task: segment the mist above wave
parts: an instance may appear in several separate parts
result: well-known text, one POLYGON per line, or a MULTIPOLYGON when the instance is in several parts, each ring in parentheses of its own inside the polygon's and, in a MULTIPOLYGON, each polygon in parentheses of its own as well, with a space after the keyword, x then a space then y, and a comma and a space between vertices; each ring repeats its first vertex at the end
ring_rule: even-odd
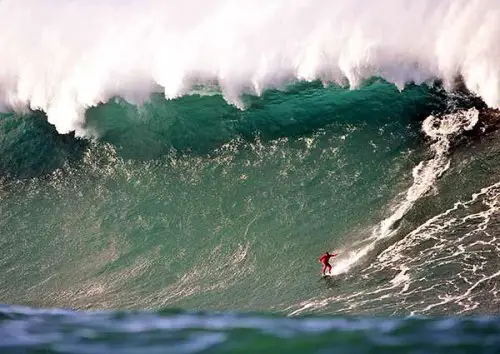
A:
POLYGON ((133 103, 142 103, 153 92, 163 92, 167 98, 175 98, 188 93, 196 85, 215 85, 229 103, 242 107, 241 93, 260 94, 264 89, 280 87, 295 80, 320 80, 356 88, 367 78, 378 75, 402 89, 407 82, 423 83, 441 79, 446 88, 452 88, 454 80, 460 76, 468 89, 481 97, 490 107, 500 107, 500 3, 495 0, 475 0, 409 1, 387 0, 370 3, 362 0, 344 1, 280 0, 268 1, 195 0, 175 1, 103 0, 99 2, 54 0, 5 0, 0 3, 0 106, 4 110, 40 109, 46 112, 49 120, 61 134, 73 131, 84 136, 85 110, 118 95, 133 103))

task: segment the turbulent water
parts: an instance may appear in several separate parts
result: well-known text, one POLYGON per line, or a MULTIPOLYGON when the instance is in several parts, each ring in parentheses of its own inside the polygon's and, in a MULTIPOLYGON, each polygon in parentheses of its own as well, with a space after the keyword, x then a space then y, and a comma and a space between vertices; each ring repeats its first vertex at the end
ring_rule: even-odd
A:
POLYGON ((0 2, 0 143, 0 303, 0 349, 4 352, 165 352, 253 352, 273 347, 300 352, 338 348, 349 353, 370 351, 493 352, 499 347, 500 277, 500 203, 499 157, 500 133, 490 127, 500 105, 500 4, 496 1, 382 1, 373 6, 361 1, 183 1, 102 1, 96 5, 80 1, 5 1, 0 2), (317 258, 326 250, 338 252, 330 274, 322 279, 317 258), (417 319, 413 316, 447 316, 433 319, 417 319), (459 319, 455 315, 480 316, 459 319))

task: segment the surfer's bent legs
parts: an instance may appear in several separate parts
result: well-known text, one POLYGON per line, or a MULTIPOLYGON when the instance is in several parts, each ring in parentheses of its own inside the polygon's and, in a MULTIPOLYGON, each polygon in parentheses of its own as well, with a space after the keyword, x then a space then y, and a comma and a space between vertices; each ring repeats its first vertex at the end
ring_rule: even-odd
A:
POLYGON ((323 264, 322 272, 324 276, 325 275, 325 271, 327 268, 329 273, 330 272, 332 268, 333 267, 329 264, 323 264))

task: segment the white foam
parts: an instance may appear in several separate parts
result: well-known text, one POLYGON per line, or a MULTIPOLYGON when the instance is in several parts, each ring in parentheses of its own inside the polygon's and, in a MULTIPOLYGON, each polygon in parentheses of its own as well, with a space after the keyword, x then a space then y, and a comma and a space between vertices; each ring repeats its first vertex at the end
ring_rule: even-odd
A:
POLYGON ((118 95, 134 103, 140 103, 154 91, 163 91, 167 98, 174 98, 189 92, 193 85, 201 83, 218 84, 227 101, 241 107, 240 93, 247 92, 258 94, 270 87, 278 87, 295 79, 332 81, 356 87, 367 77, 380 76, 403 88, 408 81, 422 83, 440 77, 448 88, 458 74, 462 75, 468 88, 482 97, 491 106, 500 108, 500 3, 496 0, 423 0, 419 1, 383 0, 373 3, 362 0, 237 0, 188 0, 180 1, 140 0, 102 0, 98 2, 82 0, 2 0, 0 7, 0 108, 21 110, 25 107, 44 110, 59 132, 64 133, 74 130, 85 135, 83 128, 85 109, 118 95))
MULTIPOLYGON (((450 164, 448 153, 450 146, 450 139, 457 134, 465 130, 471 130, 478 122, 479 113, 474 107, 466 111, 462 111, 440 117, 430 116, 425 119, 422 125, 422 131, 434 141, 430 147, 434 154, 433 158, 429 160, 420 162, 413 170, 413 183, 406 193, 405 197, 401 202, 397 203, 391 215, 385 219, 374 229, 370 238, 366 244, 359 248, 350 251, 346 257, 340 257, 333 268, 330 274, 335 275, 347 272, 356 264, 370 253, 377 245, 380 241, 392 237, 397 230, 394 226, 397 222, 403 218, 414 205, 416 201, 431 191, 439 177, 449 168, 450 164)), ((341 249, 338 254, 343 254, 341 249)))

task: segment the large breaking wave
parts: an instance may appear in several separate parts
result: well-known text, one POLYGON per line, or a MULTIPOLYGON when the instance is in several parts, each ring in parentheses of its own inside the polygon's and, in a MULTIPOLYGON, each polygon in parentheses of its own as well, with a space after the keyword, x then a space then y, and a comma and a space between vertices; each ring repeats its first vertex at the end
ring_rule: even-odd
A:
POLYGON ((229 103, 242 107, 241 93, 259 94, 267 88, 279 88, 294 80, 320 80, 356 88, 368 77, 379 76, 401 88, 408 82, 429 83, 437 79, 443 82, 446 88, 452 88, 457 77, 462 78, 468 90, 480 96, 490 107, 500 107, 500 5, 496 0, 476 0, 410 1, 388 0, 371 3, 364 1, 314 1, 310 0, 240 1, 219 0, 203 1, 130 1, 104 0, 99 2, 67 1, 3 0, 0 5, 0 106, 5 110, 39 109, 46 112, 49 120, 61 134, 72 131, 85 136, 85 110, 118 95, 133 103, 142 103, 153 92, 163 92, 167 98, 174 98, 200 89, 220 91, 229 103))

